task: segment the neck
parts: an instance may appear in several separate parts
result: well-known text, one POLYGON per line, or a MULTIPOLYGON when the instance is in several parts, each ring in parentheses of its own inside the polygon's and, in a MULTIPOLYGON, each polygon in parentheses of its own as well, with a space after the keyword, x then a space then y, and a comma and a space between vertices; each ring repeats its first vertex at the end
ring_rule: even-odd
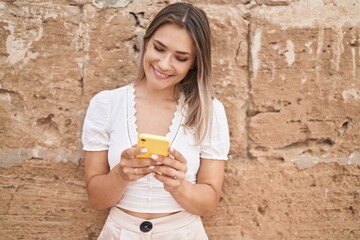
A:
POLYGON ((135 87, 138 94, 138 97, 142 97, 152 101, 154 102, 169 101, 176 101, 179 97, 179 91, 178 87, 173 87, 165 89, 159 90, 149 87, 146 83, 146 81, 143 81, 136 84, 135 87))

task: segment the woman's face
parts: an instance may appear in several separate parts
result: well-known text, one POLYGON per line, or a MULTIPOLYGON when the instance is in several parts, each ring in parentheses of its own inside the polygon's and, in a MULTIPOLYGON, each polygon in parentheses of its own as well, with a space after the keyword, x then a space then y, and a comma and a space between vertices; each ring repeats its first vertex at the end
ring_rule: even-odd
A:
POLYGON ((174 24, 165 24, 158 28, 149 40, 146 46, 146 50, 144 54, 143 63, 146 79, 146 84, 155 89, 159 90, 172 88, 184 78, 193 65, 195 57, 195 50, 194 43, 189 33, 184 29, 174 24))

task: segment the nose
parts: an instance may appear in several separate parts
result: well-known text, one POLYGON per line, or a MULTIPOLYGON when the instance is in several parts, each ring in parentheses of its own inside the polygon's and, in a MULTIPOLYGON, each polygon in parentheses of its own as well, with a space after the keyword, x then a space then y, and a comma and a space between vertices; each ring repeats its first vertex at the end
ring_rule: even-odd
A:
POLYGON ((160 59, 158 64, 160 69, 161 70, 165 71, 170 69, 171 67, 171 58, 170 54, 166 54, 168 55, 165 55, 160 59))

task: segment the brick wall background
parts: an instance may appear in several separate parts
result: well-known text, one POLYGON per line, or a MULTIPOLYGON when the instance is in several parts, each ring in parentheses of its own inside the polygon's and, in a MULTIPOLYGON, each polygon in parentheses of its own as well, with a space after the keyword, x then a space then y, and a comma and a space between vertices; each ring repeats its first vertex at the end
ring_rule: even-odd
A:
MULTIPOLYGON (((231 137, 230 159, 227 163, 223 194, 217 215, 204 220, 210 239, 360 239, 360 0, 194 0, 190 1, 207 11, 213 32, 213 57, 215 95, 224 103, 229 121, 231 137)), ((108 212, 88 209, 84 182, 80 136, 83 118, 90 98, 100 90, 114 88, 131 82, 135 75, 139 48, 139 40, 152 17, 167 3, 176 1, 124 0, 0 0, 0 237, 6 239, 96 239, 108 212)))

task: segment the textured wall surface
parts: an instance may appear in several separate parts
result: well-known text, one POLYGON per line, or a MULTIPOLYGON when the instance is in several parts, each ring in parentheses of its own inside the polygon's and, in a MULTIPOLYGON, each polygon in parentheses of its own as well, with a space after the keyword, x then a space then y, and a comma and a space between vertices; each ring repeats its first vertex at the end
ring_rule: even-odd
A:
MULTIPOLYGON (((228 116, 231 138, 230 159, 227 164, 223 194, 217 215, 203 220, 211 239, 360 239, 360 0, 189 0, 207 12, 213 32, 214 95, 224 103, 228 116)), ((0 235, 7 239, 96 239, 108 212, 92 210, 87 206, 80 139, 82 123, 88 103, 92 96, 101 90, 122 86, 132 81, 135 75, 141 37, 150 20, 168 1, 131 0, 0 0, 0 235)))

